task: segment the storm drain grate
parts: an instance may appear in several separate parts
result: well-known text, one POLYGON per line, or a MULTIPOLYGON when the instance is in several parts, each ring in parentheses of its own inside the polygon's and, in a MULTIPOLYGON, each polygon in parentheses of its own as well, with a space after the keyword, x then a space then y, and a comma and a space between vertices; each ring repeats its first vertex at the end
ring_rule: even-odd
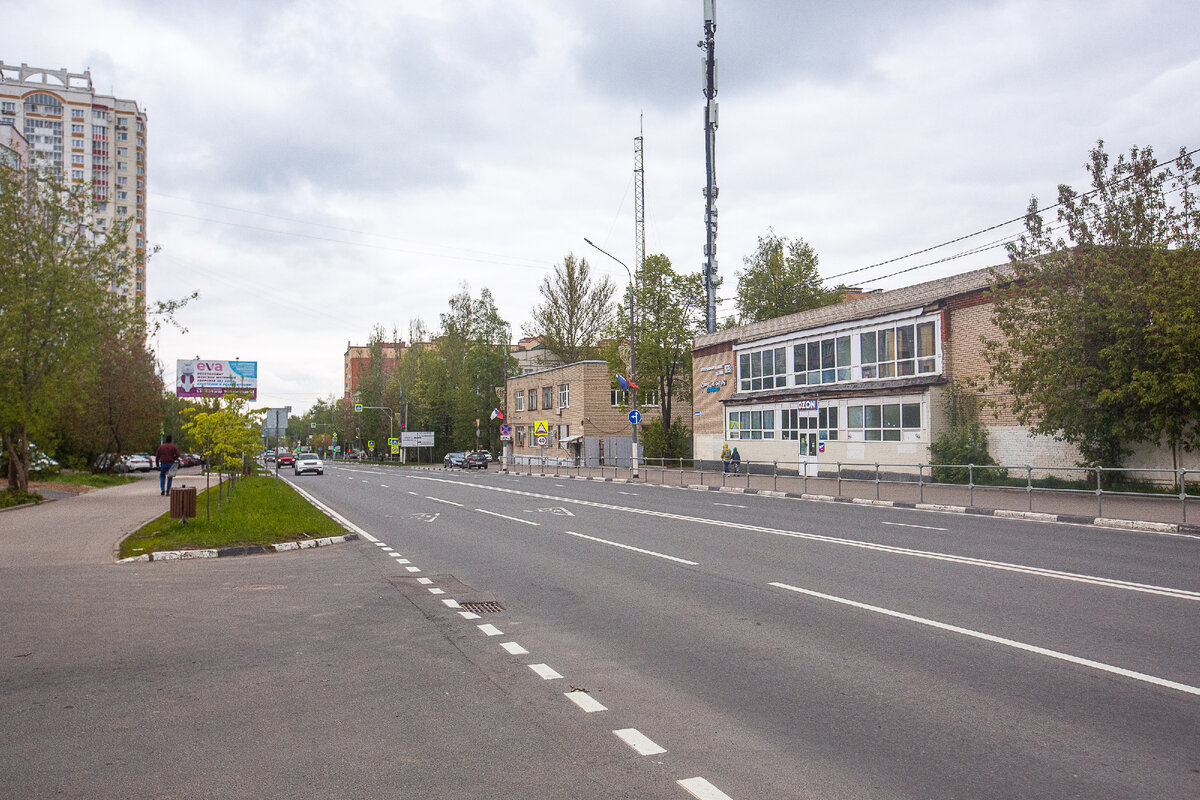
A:
POLYGON ((489 601, 487 602, 464 602, 460 603, 462 609, 476 613, 495 613, 504 611, 502 606, 496 602, 489 601))

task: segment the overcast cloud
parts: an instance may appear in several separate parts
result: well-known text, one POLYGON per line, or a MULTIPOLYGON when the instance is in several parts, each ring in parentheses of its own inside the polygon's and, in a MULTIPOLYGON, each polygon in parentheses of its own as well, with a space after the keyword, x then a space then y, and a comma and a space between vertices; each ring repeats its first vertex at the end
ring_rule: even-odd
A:
MULTIPOLYGON (((490 288, 518 337, 542 276, 571 251, 624 284, 624 270, 583 243, 587 236, 629 264, 633 259, 633 141, 644 114, 647 250, 667 254, 678 271, 696 271, 703 258, 702 0, 380 2, 80 2, 47 0, 4 8, 0 56, 8 64, 91 71, 97 89, 137 101, 149 113, 148 236, 161 249, 148 268, 151 300, 202 293, 179 317, 188 333, 166 330, 153 342, 171 382, 177 357, 257 359, 261 404, 304 410, 319 396, 340 395, 346 342, 363 343, 376 322, 405 338, 413 317, 433 326, 459 284, 490 288)), ((737 271, 767 228, 814 245, 825 277, 839 275, 1019 217, 1032 194, 1051 204, 1059 183, 1084 186, 1087 151, 1102 137, 1111 153, 1150 144, 1161 158, 1200 144, 1195 88, 1200 85, 1200 5, 1172 0, 1136 2, 810 2, 717 0, 720 125, 717 136, 722 314, 732 313, 737 271)), ((871 288, 892 288, 1004 261, 1002 248, 893 275, 1018 232, 1015 225, 955 246, 841 278, 871 288)))

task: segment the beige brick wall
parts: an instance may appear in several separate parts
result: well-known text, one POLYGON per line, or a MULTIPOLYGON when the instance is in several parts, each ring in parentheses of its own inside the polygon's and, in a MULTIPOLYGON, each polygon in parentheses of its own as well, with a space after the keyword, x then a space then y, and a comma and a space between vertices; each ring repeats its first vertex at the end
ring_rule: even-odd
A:
MULTIPOLYGON (((715 436, 723 440, 724 432, 724 406, 722 401, 736 393, 736 365, 731 343, 727 344, 713 352, 693 357, 692 406, 701 416, 693 416, 694 432, 697 437, 708 437, 715 436), (712 385, 723 380, 725 385, 718 385, 715 391, 708 391, 704 384, 712 385), (727 364, 730 371, 723 370, 727 364)), ((704 457, 697 448, 697 457, 704 457)))

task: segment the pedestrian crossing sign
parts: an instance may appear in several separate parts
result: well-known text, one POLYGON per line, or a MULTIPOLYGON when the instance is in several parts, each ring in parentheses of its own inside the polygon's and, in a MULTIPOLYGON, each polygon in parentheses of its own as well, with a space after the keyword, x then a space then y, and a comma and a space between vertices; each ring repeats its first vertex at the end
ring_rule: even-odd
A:
POLYGON ((545 420, 539 420, 534 422, 534 430, 533 432, 535 436, 545 435, 549 435, 549 422, 545 420))

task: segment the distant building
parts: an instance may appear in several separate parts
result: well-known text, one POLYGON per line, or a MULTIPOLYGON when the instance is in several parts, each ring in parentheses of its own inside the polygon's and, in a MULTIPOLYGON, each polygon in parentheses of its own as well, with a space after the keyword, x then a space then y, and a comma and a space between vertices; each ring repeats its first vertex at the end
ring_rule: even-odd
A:
POLYGON ((510 347, 510 353, 517 362, 522 373, 528 373, 552 367, 562 365, 562 360, 548 350, 539 337, 524 337, 510 347))
MULTIPOLYGON (((31 67, 23 63, 19 67, 0 62, 0 126, 8 126, 22 135, 27 145, 27 163, 51 165, 67 184, 92 184, 100 228, 110 228, 118 220, 129 220, 128 245, 136 254, 132 273, 119 289, 125 296, 144 304, 146 276, 147 117, 135 101, 98 93, 94 88, 89 70, 80 73, 31 67)), ((0 130, 0 143, 12 139, 11 131, 6 137, 0 130)))
POLYGON ((14 125, 0 125, 0 165, 19 170, 27 164, 28 154, 28 143, 24 136, 14 125))
MULTIPOLYGON (((344 397, 349 398, 356 392, 361 374, 369 365, 371 349, 370 345, 355 346, 348 341, 346 351, 344 355, 344 397)), ((385 375, 394 375, 407 347, 404 341, 394 343, 382 343, 383 371, 385 375)))

